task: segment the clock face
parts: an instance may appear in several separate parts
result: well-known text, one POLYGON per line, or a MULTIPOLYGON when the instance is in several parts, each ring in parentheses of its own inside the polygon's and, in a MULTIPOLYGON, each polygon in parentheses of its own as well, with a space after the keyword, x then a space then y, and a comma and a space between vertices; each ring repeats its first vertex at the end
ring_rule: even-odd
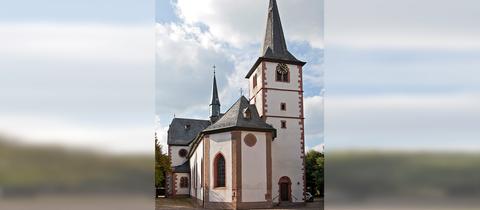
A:
POLYGON ((278 64, 276 68, 276 69, 278 73, 284 75, 282 74, 287 74, 288 72, 288 66, 286 64, 280 63, 282 64, 278 64))

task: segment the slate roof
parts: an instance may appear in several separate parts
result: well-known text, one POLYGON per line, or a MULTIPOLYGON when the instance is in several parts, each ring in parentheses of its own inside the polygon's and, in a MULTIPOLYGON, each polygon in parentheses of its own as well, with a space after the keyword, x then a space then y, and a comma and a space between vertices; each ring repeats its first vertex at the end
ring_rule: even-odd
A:
POLYGON ((189 161, 187 160, 186 162, 181 165, 175 166, 173 168, 173 172, 178 173, 189 173, 190 171, 189 161))
POLYGON ((266 123, 260 118, 257 110, 255 105, 250 105, 248 100, 242 95, 223 116, 217 121, 213 124, 207 127, 203 132, 210 133, 216 131, 228 129, 239 128, 247 130, 272 131, 274 132, 277 130, 270 125, 266 123), (252 115, 249 119, 244 117, 244 112, 248 109, 252 115))
POLYGON ((167 143, 170 145, 180 145, 185 146, 189 144, 200 132, 210 125, 210 121, 208 120, 191 119, 179 118, 174 118, 171 123, 168 132, 168 138, 167 143), (187 124, 189 127, 187 128, 187 124))
POLYGON ((220 105, 220 101, 219 100, 217 87, 215 73, 214 74, 213 80, 212 97, 210 106, 211 105, 220 105))
POLYGON ((277 5, 276 0, 270 0, 268 11, 268 16, 267 20, 265 36, 263 46, 263 51, 261 56, 267 58, 274 58, 278 59, 287 60, 298 61, 287 49, 287 47, 282 27, 279 13, 277 5))
POLYGON ((278 62, 305 66, 306 62, 299 60, 288 51, 284 35, 279 13, 277 4, 276 0, 270 0, 268 11, 266 28, 264 40, 260 57, 257 60, 246 75, 246 78, 249 78, 261 61, 265 61, 278 62))

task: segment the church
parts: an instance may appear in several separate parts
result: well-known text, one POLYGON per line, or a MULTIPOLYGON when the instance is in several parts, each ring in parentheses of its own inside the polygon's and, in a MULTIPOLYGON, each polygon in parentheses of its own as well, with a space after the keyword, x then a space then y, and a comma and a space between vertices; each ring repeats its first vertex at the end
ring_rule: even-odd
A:
POLYGON ((195 119, 173 118, 168 130, 168 154, 171 160, 172 172, 167 175, 167 195, 172 197, 183 196, 190 197, 200 206, 206 208, 237 209, 270 208, 279 204, 300 205, 305 202, 306 183, 305 174, 303 89, 302 67, 307 63, 299 60, 288 51, 281 23, 276 0, 270 0, 268 10, 266 29, 261 54, 249 70, 245 72, 249 83, 249 97, 241 96, 226 112, 221 112, 215 73, 213 77, 212 94, 209 119, 195 119))

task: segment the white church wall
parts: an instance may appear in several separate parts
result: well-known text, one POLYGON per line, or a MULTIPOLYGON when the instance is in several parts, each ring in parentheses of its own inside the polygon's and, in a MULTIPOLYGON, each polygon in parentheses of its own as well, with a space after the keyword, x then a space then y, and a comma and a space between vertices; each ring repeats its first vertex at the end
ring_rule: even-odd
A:
POLYGON ((252 74, 249 79, 249 96, 250 98, 254 96, 262 87, 262 81, 263 77, 261 69, 262 66, 260 64, 255 71, 252 74), (256 75, 257 83, 256 87, 253 87, 253 80, 255 75, 256 75))
POLYGON ((189 148, 188 146, 169 146, 171 156, 172 166, 177 166, 182 164, 186 162, 187 161, 186 157, 182 157, 179 155, 179 151, 182 149, 186 149, 188 152, 189 148))
POLYGON ((289 91, 269 90, 267 92, 267 105, 268 103, 267 111, 267 115, 280 116, 295 117, 299 117, 300 110, 299 103, 300 99, 299 96, 300 96, 298 92, 289 91), (281 110, 281 103, 285 103, 286 105, 286 109, 285 111, 281 110))
POLYGON ((302 202, 303 196, 303 161, 301 158, 301 140, 300 119, 269 118, 267 118, 267 123, 272 124, 277 130, 277 136, 272 143, 272 191, 273 197, 276 197, 273 202, 278 202, 279 188, 278 182, 282 176, 288 176, 292 183, 291 187, 292 193, 292 202, 302 202), (280 120, 286 120, 287 129, 281 129, 280 120))
POLYGON ((210 179, 209 188, 210 186, 209 195, 209 202, 232 202, 232 172, 231 143, 231 132, 223 132, 225 133, 212 134, 209 136, 210 140, 210 149, 209 153, 210 161, 209 159, 210 170, 209 174, 211 175, 210 179), (214 186, 214 157, 220 152, 224 156, 226 164, 225 163, 226 168, 225 172, 226 176, 226 187, 216 188, 214 186))
MULTIPOLYGON (((189 194, 189 190, 188 186, 183 188, 180 187, 180 179, 183 177, 187 177, 185 178, 189 179, 189 174, 187 173, 176 173, 176 195, 187 195, 189 194)), ((190 183, 190 180, 189 181, 190 183)))
POLYGON ((259 132, 248 132, 242 131, 242 145, 241 149, 242 153, 241 157, 242 159, 242 172, 241 176, 242 180, 242 202, 256 202, 265 201, 265 195, 267 191, 266 148, 266 137, 265 133, 259 132), (252 147, 245 144, 244 140, 246 135, 250 133, 256 137, 257 141, 252 147))
POLYGON ((202 141, 193 153, 189 161, 190 164, 191 178, 192 179, 190 184, 191 186, 190 194, 192 197, 196 197, 198 199, 203 200, 203 193, 202 178, 203 176, 202 171, 203 149, 203 141, 202 141), (196 170, 197 176, 194 176, 195 168, 196 170))

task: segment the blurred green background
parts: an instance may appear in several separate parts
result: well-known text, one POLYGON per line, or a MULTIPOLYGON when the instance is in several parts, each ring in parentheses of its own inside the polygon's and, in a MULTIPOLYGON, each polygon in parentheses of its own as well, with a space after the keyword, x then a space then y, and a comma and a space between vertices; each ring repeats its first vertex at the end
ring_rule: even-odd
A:
POLYGON ((74 150, 51 146, 33 146, 16 144, 14 139, 8 139, 4 137, 0 137, 0 187, 1 197, 19 197, 32 196, 40 194, 61 194, 70 193, 74 194, 83 193, 106 193, 110 194, 119 193, 129 193, 153 195, 153 188, 154 158, 148 155, 130 155, 126 154, 118 155, 101 153, 78 149, 74 150))

